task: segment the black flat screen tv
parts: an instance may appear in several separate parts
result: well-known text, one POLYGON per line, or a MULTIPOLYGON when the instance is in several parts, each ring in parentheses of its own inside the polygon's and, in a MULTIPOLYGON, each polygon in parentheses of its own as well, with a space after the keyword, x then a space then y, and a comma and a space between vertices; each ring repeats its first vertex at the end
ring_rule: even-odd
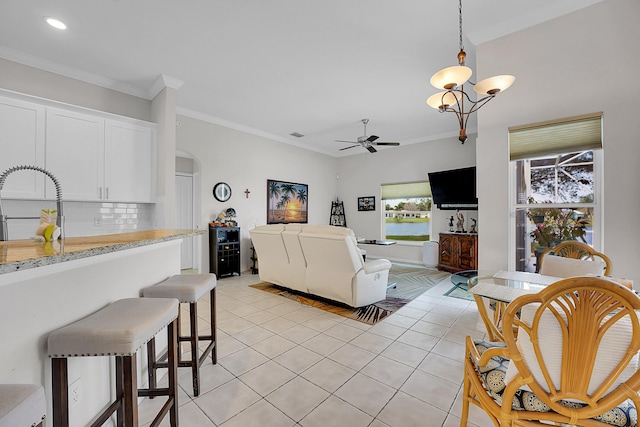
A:
POLYGON ((428 173, 431 189, 433 202, 439 209, 444 210, 464 209, 465 210, 477 210, 477 205, 478 201, 476 193, 476 167, 468 167, 459 169, 428 173))

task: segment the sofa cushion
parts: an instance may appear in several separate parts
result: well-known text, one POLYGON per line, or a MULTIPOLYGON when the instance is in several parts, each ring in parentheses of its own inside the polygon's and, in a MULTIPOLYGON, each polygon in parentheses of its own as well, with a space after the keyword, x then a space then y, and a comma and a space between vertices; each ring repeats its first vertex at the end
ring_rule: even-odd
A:
POLYGON ((303 227, 298 224, 287 224, 282 234, 282 237, 289 261, 286 271, 281 272, 287 276, 283 279, 288 287, 295 290, 307 293, 306 274, 307 263, 299 241, 299 235, 303 227))
POLYGON ((344 227, 327 225, 303 225, 302 228, 302 232, 307 233, 317 234, 324 235, 331 235, 344 236, 351 235, 355 236, 352 230, 348 228, 344 227))
POLYGON ((249 231, 253 245, 259 259, 259 275, 261 280, 266 281, 280 285, 286 286, 287 277, 286 272, 289 265, 289 257, 282 237, 282 233, 285 229, 284 225, 275 224, 259 226, 249 231))

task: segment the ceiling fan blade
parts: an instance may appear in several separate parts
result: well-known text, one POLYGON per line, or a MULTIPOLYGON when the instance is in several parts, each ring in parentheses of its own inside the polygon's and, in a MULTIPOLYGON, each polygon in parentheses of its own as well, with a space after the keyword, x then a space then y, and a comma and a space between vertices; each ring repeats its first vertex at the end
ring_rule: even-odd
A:
POLYGON ((380 146, 398 146, 401 144, 398 142, 376 142, 373 144, 380 146))
POLYGON ((356 147, 360 146, 358 145, 353 145, 351 146, 339 149, 339 151, 341 151, 356 147))
POLYGON ((376 153, 378 151, 372 146, 366 146, 367 150, 372 153, 376 153))
POLYGON ((335 140, 335 142, 347 143, 356 144, 359 142, 353 141, 339 140, 335 140))
POLYGON ((369 136, 366 140, 370 142, 372 142, 378 139, 379 137, 375 135, 370 135, 372 136, 369 136))

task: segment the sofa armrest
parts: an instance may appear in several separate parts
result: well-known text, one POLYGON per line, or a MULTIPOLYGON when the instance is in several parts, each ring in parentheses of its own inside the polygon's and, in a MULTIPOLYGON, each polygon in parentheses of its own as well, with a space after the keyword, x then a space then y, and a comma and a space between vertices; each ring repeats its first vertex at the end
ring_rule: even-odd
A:
POLYGON ((374 260, 371 260, 364 262, 364 272, 367 274, 373 273, 390 269, 392 264, 389 260, 383 259, 378 259, 374 260))

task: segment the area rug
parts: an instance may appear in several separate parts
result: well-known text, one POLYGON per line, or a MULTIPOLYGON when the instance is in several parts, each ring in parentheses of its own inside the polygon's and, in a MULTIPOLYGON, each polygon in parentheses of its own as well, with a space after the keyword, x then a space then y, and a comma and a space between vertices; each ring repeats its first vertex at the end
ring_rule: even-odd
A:
POLYGON ((445 279, 449 273, 401 264, 393 264, 389 274, 389 283, 397 283, 397 287, 388 289, 386 299, 373 304, 355 309, 344 304, 319 297, 294 291, 266 282, 261 282, 250 286, 257 289, 282 296, 289 299, 297 301, 304 305, 313 307, 371 325, 383 319, 414 299, 436 284, 445 279))

